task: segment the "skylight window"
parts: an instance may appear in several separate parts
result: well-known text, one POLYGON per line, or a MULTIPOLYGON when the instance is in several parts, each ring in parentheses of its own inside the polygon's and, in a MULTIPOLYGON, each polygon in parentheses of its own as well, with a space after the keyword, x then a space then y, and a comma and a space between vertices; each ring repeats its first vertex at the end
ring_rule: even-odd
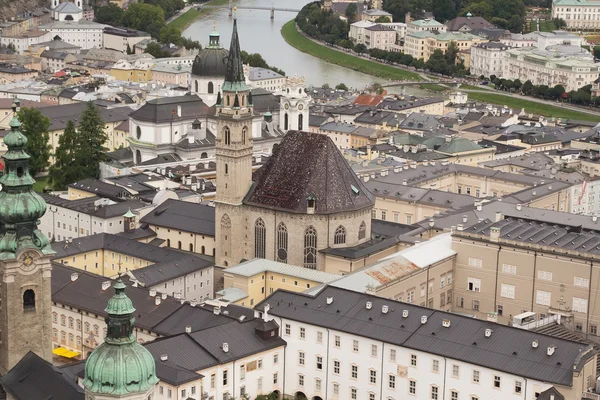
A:
POLYGON ((351 185, 351 188, 354 194, 357 195, 359 194, 359 189, 357 188, 353 185, 351 185))

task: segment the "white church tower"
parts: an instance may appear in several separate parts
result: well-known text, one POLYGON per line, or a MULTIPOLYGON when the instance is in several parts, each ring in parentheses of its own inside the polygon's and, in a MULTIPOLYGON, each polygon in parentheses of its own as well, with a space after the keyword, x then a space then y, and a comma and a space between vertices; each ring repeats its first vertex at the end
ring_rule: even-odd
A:
POLYGON ((295 75, 292 77, 287 77, 283 87, 283 91, 280 103, 280 129, 286 132, 290 130, 304 130, 308 131, 309 117, 309 107, 311 99, 305 91, 305 81, 304 77, 298 77, 295 75))

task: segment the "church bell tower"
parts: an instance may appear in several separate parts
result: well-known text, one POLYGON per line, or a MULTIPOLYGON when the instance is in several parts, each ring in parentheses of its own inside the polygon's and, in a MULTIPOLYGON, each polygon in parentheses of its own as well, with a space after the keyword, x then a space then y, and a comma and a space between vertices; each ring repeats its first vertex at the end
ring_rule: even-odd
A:
POLYGON ((225 80, 222 87, 222 92, 218 93, 216 108, 217 129, 216 136, 216 168, 217 172, 216 209, 216 228, 217 246, 216 263, 220 266, 229 266, 239 263, 243 257, 244 229, 242 222, 240 206, 252 183, 252 154, 253 150, 252 129, 252 122, 254 115, 251 92, 245 82, 237 26, 237 20, 234 16, 233 29, 227 63, 225 80))
POLYGON ((38 228, 39 219, 46 211, 46 202, 31 188, 35 181, 30 175, 28 167, 29 156, 24 149, 28 139, 20 132, 20 123, 17 117, 19 102, 16 98, 13 104, 13 116, 10 122, 10 131, 3 140, 9 150, 4 154, 5 173, 0 179, 0 264, 0 374, 4 375, 30 350, 51 363, 52 355, 51 265, 49 258, 53 251, 46 236, 38 228))

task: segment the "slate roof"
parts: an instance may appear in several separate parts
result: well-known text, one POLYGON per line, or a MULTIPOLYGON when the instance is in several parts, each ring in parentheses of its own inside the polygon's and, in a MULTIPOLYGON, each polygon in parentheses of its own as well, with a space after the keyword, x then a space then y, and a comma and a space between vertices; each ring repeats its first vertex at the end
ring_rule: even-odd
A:
POLYGON ((160 205, 153 211, 149 213, 140 220, 140 222, 152 225, 156 225, 182 231, 211 236, 215 236, 215 208, 207 205, 193 203, 172 199, 168 199, 160 205))
POLYGON ((76 383, 66 378, 59 369, 41 358, 33 352, 29 351, 8 373, 0 378, 0 383, 5 390, 16 400, 84 400, 84 391, 76 383))
POLYGON ((471 17, 457 17, 451 20, 446 22, 447 30, 450 31, 457 31, 466 25, 472 30, 474 29, 493 28, 495 26, 482 17, 478 16, 473 16, 471 17))
POLYGON ((94 194, 100 197, 105 197, 116 201, 120 201, 132 194, 129 191, 123 187, 101 181, 97 179, 89 178, 67 185, 70 188, 83 191, 94 194))
POLYGON ((437 149, 440 152, 451 154, 455 154, 465 152, 480 150, 484 149, 473 141, 463 138, 452 138, 450 141, 443 144, 437 149))
POLYGON ((73 3, 69 2, 70 1, 65 1, 57 6, 53 11, 63 13, 80 13, 83 11, 73 3))
POLYGON ((244 200, 245 204, 276 209, 296 213, 306 213, 308 205, 307 198, 312 195, 316 200, 315 214, 328 214, 358 210, 373 206, 374 198, 353 171, 331 139, 327 135, 305 132, 291 131, 286 134, 265 165, 255 172, 253 185, 244 200))
POLYGON ((184 95, 182 96, 168 97, 155 99, 147 101, 141 108, 131 113, 131 118, 135 120, 145 121, 157 123, 161 123, 173 121, 178 121, 182 119, 193 119, 198 117, 211 115, 211 108, 204 103, 197 95, 184 95), (177 114, 178 106, 181 106, 181 118, 177 114))
MULTIPOLYGON (((44 107, 44 115, 50 118, 51 124, 49 131, 60 130, 65 128, 69 120, 71 120, 77 125, 82 113, 87 106, 87 103, 81 102, 72 104, 44 107)), ((130 107, 117 107, 108 109, 95 105, 105 123, 127 121, 132 110, 130 107)))
POLYGON ((310 113, 312 114, 309 114, 309 126, 319 127, 325 123, 328 119, 330 117, 326 116, 318 115, 314 114, 310 113))
POLYGON ((265 304, 269 304, 271 315, 347 333, 476 365, 540 381, 569 386, 573 383, 573 372, 581 371, 585 361, 596 354, 590 346, 499 324, 383 298, 328 286, 315 296, 279 290, 256 306, 255 309, 262 310, 265 304), (553 356, 546 356, 546 348, 557 345, 553 356), (451 326, 447 328, 442 326, 442 320, 451 320, 451 326), (485 337, 484 333, 488 328, 493 330, 491 337, 485 337), (389 312, 384 314, 381 310, 383 305, 389 306, 389 312), (367 310, 365 305, 368 300, 372 303, 372 309, 367 310), (402 310, 409 310, 408 318, 403 318, 402 310), (534 349, 531 343, 538 339, 539 347, 534 349), (421 323, 421 316, 427 316, 427 323, 421 323), (327 297, 334 299, 331 304, 327 304, 327 297))
POLYGON ((96 202, 102 198, 95 196, 74 200, 69 200, 56 196, 45 193, 40 193, 40 194, 47 204, 65 208, 81 213, 94 216, 100 218, 112 218, 124 215, 129 210, 133 211, 147 206, 147 205, 136 200, 125 201, 107 205, 100 205, 96 206, 96 202))

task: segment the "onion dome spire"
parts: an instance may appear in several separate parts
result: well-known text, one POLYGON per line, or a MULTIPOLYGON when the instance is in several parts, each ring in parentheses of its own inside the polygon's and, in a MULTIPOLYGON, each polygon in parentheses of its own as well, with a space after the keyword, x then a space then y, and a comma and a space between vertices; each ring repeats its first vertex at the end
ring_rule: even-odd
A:
POLYGON ((114 285, 115 293, 109 300, 105 311, 108 315, 105 319, 107 326, 107 334, 103 343, 94 350, 86 362, 83 385, 87 393, 95 394, 126 395, 134 393, 146 394, 151 392, 158 381, 155 371, 155 362, 149 351, 137 342, 133 330, 135 319, 133 315, 135 310, 131 300, 125 293, 126 286, 119 277, 114 285))
POLYGON ((12 105, 13 115, 9 124, 11 129, 4 139, 8 150, 3 156, 5 167, 5 173, 0 179, 1 188, 0 193, 0 260, 14 259, 21 252, 26 249, 36 249, 44 254, 53 254, 52 249, 47 238, 37 227, 39 220, 46 212, 46 203, 33 189, 34 180, 29 173, 28 161, 30 157, 24 150, 27 143, 27 137, 20 132, 21 124, 17 116, 20 106, 20 101, 16 97, 12 105))

